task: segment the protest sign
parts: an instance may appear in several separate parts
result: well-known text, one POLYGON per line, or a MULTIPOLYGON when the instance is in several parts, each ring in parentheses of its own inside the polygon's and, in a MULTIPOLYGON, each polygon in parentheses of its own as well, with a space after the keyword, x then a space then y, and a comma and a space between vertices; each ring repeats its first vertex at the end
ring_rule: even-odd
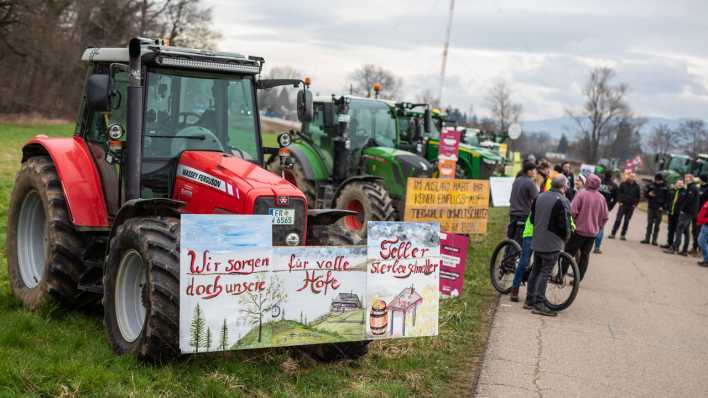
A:
POLYGON ((458 297, 463 292, 465 266, 468 252, 469 238, 463 235, 445 233, 440 232, 440 254, 441 258, 440 277, 440 293, 446 297, 458 297))
POLYGON ((458 152, 461 134, 461 131, 446 128, 442 130, 440 137, 440 142, 438 150, 438 167, 441 178, 455 178, 456 165, 458 158, 458 152))
POLYGON ((490 177, 489 180, 492 202, 493 207, 506 207, 510 206, 510 200, 512 188, 514 177, 490 177))
POLYGON ((404 220, 411 222, 439 222, 441 230, 452 233, 486 233, 489 199, 489 182, 485 180, 455 179, 451 180, 423 178, 408 178, 405 205, 404 220))
POLYGON ((580 168, 580 174, 584 175, 586 177, 595 172, 595 165, 589 164, 585 164, 583 163, 580 168))

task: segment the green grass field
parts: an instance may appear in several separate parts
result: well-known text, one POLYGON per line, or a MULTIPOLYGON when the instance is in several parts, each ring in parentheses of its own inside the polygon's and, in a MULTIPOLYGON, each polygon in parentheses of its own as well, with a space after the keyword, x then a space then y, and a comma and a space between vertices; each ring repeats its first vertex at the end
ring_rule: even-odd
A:
POLYGON ((115 356, 107 343, 101 315, 67 311, 49 304, 37 312, 27 312, 11 294, 4 255, 8 203, 16 171, 19 167, 21 145, 34 134, 71 135, 72 125, 28 126, 0 124, 0 226, 0 392, 0 396, 125 397, 201 397, 236 396, 259 397, 381 397, 423 397, 472 396, 472 383, 484 348, 491 305, 496 297, 488 281, 487 263, 493 247, 501 238, 505 228, 506 210, 492 209, 488 225, 489 234, 474 239, 466 275, 464 295, 454 300, 444 300, 441 304, 439 336, 431 338, 405 339, 371 343, 369 355, 358 361, 321 364, 301 355, 294 349, 271 349, 236 351, 226 354, 192 356, 163 367, 143 365, 130 356, 115 356))

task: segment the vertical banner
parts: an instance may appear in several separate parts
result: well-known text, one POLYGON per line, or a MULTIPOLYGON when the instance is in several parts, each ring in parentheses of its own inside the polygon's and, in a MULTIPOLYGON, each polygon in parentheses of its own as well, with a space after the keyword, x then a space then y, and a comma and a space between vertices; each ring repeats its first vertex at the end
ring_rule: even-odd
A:
POLYGON ((231 350, 242 336, 252 333, 258 334, 258 346, 270 345, 270 335, 264 332, 263 324, 268 321, 269 311, 280 303, 279 288, 271 277, 272 263, 272 215, 255 216, 225 215, 197 215, 183 214, 181 218, 180 287, 180 351, 186 353, 231 350))
POLYGON ((458 152, 461 135, 461 131, 444 128, 440 135, 440 143, 438 151, 438 167, 440 175, 440 178, 455 178, 456 165, 458 158, 458 152))
POLYGON ((440 250, 439 225, 426 223, 370 222, 368 226, 367 271, 367 296, 365 308, 367 312, 366 333, 367 338, 376 339, 398 337, 435 336, 438 332, 440 250))
POLYGON ((468 252, 469 242, 469 238, 463 235, 444 233, 440 232, 440 254, 441 258, 440 275, 440 293, 446 297, 457 297, 462 294, 464 283, 464 275, 468 252))

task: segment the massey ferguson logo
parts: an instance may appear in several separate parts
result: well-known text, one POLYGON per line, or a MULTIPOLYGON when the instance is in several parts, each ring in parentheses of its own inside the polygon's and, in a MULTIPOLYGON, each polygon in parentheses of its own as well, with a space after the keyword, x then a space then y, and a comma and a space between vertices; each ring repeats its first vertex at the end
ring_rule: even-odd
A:
POLYGON ((289 198, 286 196, 279 196, 278 199, 278 205, 281 206, 287 206, 289 202, 289 198))

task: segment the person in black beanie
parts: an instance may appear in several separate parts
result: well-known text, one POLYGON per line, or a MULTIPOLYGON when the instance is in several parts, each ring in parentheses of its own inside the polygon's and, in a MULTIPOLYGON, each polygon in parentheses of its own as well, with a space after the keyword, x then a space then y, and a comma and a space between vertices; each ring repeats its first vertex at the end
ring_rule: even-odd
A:
POLYGON ((657 173, 654 178, 654 182, 648 185, 644 195, 648 203, 648 211, 647 224, 645 237, 640 243, 647 244, 657 245, 657 243, 663 211, 668 207, 669 197, 668 189, 661 173, 657 173))

